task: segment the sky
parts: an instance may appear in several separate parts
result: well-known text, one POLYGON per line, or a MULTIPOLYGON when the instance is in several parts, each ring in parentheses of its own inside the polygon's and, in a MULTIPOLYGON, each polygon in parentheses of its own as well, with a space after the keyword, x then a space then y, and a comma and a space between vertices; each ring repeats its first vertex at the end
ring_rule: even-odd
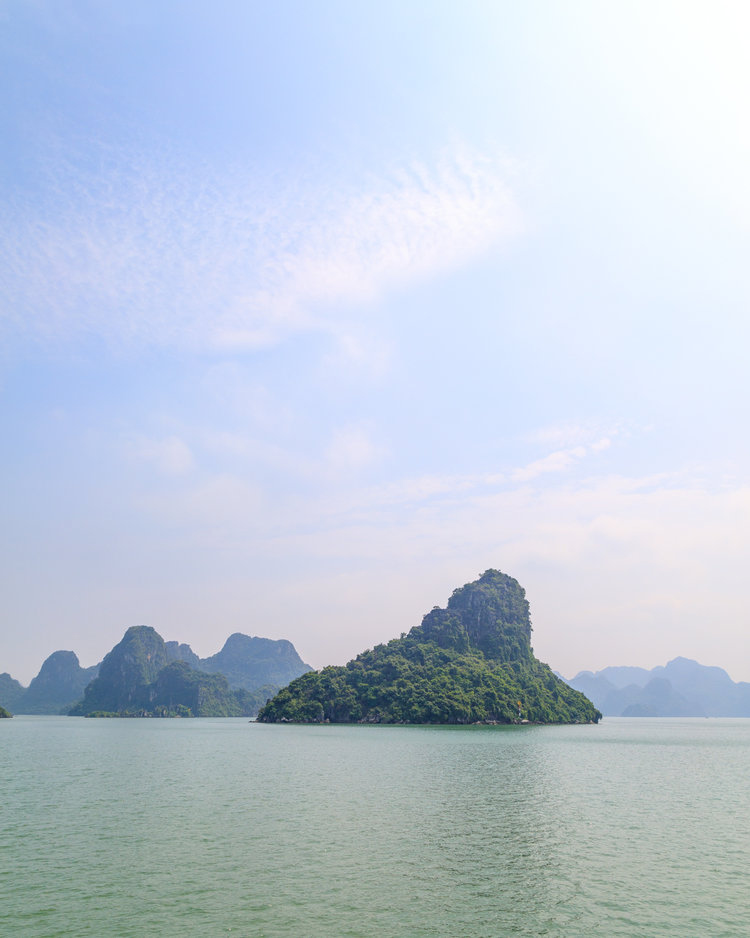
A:
POLYGON ((242 0, 0 0, 0 530, 0 668, 26 684, 54 649, 74 649, 85 667, 99 661, 131 625, 145 624, 207 657, 233 632, 290 640, 313 668, 340 663, 409 629, 456 588, 494 567, 518 579, 530 600, 535 654, 565 676, 618 664, 653 667, 681 654, 750 682, 749 604, 750 533, 749 352, 750 121, 749 7, 741 2, 510 2, 242 0))

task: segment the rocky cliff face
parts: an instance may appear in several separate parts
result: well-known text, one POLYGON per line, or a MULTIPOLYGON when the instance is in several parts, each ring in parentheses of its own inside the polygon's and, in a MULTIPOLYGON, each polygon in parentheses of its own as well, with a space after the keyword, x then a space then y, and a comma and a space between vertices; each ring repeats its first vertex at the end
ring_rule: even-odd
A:
POLYGON ((80 699, 86 687, 98 674, 98 666, 83 669, 76 654, 71 651, 60 650, 55 652, 46 659, 37 675, 31 682, 29 687, 18 702, 15 712, 23 714, 56 714, 64 711, 80 699))
POLYGON ((134 626, 127 630, 122 640, 105 657, 100 666, 98 677, 87 686, 83 700, 69 711, 74 715, 82 715, 98 710, 116 712, 122 710, 141 708, 148 705, 148 687, 155 681, 160 670, 169 663, 164 640, 153 628, 146 626, 134 626))
POLYGON ((532 655, 530 642, 531 632, 529 609, 524 590, 515 579, 496 570, 488 570, 477 580, 454 591, 445 609, 435 608, 425 616, 421 625, 412 630, 413 635, 435 642, 442 647, 466 650, 473 648, 482 652, 486 657, 501 661, 519 660, 532 655))
POLYGON ((165 646, 169 662, 180 661, 184 661, 191 667, 195 669, 201 669, 201 659, 192 650, 189 644, 174 641, 166 641, 165 646))
POLYGON ((220 652, 211 657, 200 660, 200 667, 206 672, 224 674, 233 689, 243 688, 253 690, 268 684, 283 687, 295 678, 310 670, 310 666, 302 661, 291 642, 284 640, 274 640, 258 637, 252 637, 239 633, 234 633, 228 638, 220 652))

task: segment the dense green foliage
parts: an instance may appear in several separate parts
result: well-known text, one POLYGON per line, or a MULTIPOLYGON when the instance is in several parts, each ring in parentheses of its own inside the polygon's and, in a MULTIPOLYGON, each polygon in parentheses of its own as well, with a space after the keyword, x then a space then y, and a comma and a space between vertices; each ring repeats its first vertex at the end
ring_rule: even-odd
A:
POLYGON ((1 706, 0 707, 0 718, 11 718, 12 714, 6 710, 6 709, 1 706))
POLYGON ((83 699, 68 711, 75 716, 252 716, 275 688, 264 687, 254 692, 246 690, 233 691, 223 674, 211 674, 196 670, 185 660, 170 660, 166 644, 154 629, 144 626, 129 628, 122 640, 103 660, 98 677, 87 686, 83 699))
POLYGON ((148 687, 155 681, 160 670, 168 664, 168 658, 163 639, 153 628, 145 626, 135 626, 128 629, 123 638, 105 657, 100 666, 98 677, 86 687, 83 700, 69 710, 71 715, 83 715, 96 710, 108 712, 114 712, 147 707, 149 702, 148 687))
POLYGON ((0 675, 0 705, 10 711, 15 711, 19 702, 25 694, 26 690, 23 686, 8 673, 5 672, 0 675))
POLYGON ((514 722, 563 723, 596 721, 601 716, 585 696, 569 687, 534 657, 530 643, 531 626, 525 593, 516 580, 494 570, 488 570, 475 582, 454 591, 446 609, 435 608, 409 634, 361 654, 347 664, 305 674, 283 689, 258 713, 259 722, 345 722, 462 724, 480 722, 514 722))
POLYGON ((221 674, 210 674, 192 669, 185 661, 174 661, 160 671, 154 684, 149 688, 150 710, 156 715, 206 716, 216 717, 247 716, 254 715, 265 697, 246 690, 232 691, 225 676, 221 674))

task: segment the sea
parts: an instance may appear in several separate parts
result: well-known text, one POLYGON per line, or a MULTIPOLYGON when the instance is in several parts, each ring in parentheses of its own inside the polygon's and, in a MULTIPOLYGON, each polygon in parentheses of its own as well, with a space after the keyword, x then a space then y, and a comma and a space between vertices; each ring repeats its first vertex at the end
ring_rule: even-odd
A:
POLYGON ((732 938, 750 935, 750 719, 604 719, 599 725, 422 727, 409 726, 265 725, 242 719, 100 719, 18 716, 0 722, 0 935, 32 938, 238 936, 281 938, 494 938, 505 936, 732 938))

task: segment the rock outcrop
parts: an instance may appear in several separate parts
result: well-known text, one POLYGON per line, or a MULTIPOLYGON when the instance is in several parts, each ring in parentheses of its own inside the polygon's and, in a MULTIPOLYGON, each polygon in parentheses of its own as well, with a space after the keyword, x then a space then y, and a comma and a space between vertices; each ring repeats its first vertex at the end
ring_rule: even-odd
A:
POLYGON ((530 644, 531 626, 525 592, 516 580, 496 570, 488 570, 476 581, 454 591, 445 609, 435 608, 405 636, 360 654, 346 665, 305 674, 276 695, 257 715, 260 722, 471 723, 481 722, 498 723, 570 723, 595 722, 602 716, 583 694, 572 689, 535 658, 530 644))
POLYGON ((66 711, 80 699, 86 687, 98 674, 98 666, 81 668, 77 655, 71 651, 60 650, 55 652, 45 660, 38 674, 32 681, 15 708, 15 713, 28 714, 58 714, 66 711))
POLYGON ((265 685, 275 685, 278 689, 311 669, 299 656, 293 644, 286 640, 273 640, 266 638, 248 636, 241 633, 234 633, 228 638, 220 652, 208 658, 200 659, 200 669, 210 673, 222 673, 227 679, 230 687, 237 688, 255 689, 265 685))
POLYGON ((86 687, 83 699, 70 710, 71 715, 84 715, 96 711, 112 712, 133 711, 147 707, 149 702, 149 687, 156 679, 161 669, 169 663, 164 640, 153 628, 141 625, 130 627, 120 642, 105 657, 101 663, 98 676, 86 687))

